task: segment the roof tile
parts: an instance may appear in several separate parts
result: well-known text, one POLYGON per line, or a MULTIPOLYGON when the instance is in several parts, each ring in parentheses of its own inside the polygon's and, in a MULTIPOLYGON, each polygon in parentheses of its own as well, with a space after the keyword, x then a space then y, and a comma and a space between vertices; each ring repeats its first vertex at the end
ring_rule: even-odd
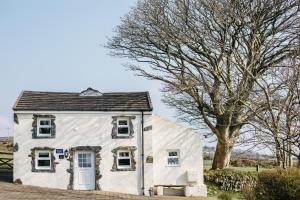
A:
POLYGON ((15 104, 13 108, 14 111, 152 111, 152 106, 149 94, 148 92, 130 92, 108 93, 101 93, 101 95, 95 96, 80 96, 81 93, 55 92, 24 91, 20 95, 15 104))

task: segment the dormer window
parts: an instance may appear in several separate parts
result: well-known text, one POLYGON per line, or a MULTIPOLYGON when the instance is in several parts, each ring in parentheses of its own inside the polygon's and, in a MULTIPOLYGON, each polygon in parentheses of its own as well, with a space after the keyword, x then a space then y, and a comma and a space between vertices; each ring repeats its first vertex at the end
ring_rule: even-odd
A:
POLYGON ((100 96, 103 94, 97 90, 94 89, 90 87, 85 90, 81 92, 79 96, 100 96))
POLYGON ((51 118, 38 118, 37 131, 37 136, 47 137, 51 136, 51 118))
POLYGON ((119 118, 117 122, 117 136, 129 136, 129 119, 127 118, 119 118))

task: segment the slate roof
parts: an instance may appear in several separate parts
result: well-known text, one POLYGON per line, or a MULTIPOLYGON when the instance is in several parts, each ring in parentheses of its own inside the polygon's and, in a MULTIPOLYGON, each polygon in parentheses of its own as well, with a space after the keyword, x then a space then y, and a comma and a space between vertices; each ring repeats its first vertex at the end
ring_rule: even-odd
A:
POLYGON ((150 97, 148 92, 127 92, 105 93, 99 93, 102 95, 81 95, 87 91, 98 91, 91 88, 88 89, 80 93, 58 92, 50 92, 28 91, 23 91, 18 98, 13 108, 14 111, 152 111, 152 106, 150 97))

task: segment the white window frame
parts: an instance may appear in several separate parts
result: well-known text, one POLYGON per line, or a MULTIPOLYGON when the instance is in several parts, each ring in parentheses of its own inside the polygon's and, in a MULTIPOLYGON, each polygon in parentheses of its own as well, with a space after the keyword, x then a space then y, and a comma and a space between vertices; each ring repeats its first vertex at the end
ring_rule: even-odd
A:
POLYGON ((35 169, 42 170, 51 170, 52 168, 52 152, 49 150, 36 150, 35 153, 35 169), (38 161, 40 160, 48 160, 50 161, 49 166, 38 166, 38 161), (39 157, 39 153, 49 153, 49 157, 39 157))
POLYGON ((120 137, 125 136, 125 137, 129 136, 130 129, 129 124, 129 118, 123 117, 119 118, 117 120, 117 136, 120 137), (128 130, 127 134, 119 134, 119 128, 128 128, 128 130), (119 121, 127 121, 127 125, 119 125, 119 121))
POLYGON ((131 160, 131 152, 128 150, 120 150, 118 151, 117 152, 117 168, 120 169, 131 169, 132 165, 131 160), (129 159, 130 164, 125 166, 123 165, 120 166, 119 164, 119 160, 121 159, 129 159), (121 157, 120 158, 119 153, 128 153, 128 157, 121 157))
POLYGON ((42 136, 46 137, 51 136, 51 130, 52 132, 51 128, 52 128, 51 122, 51 118, 38 118, 37 123, 37 136, 40 137, 44 137, 42 136), (40 128, 50 128, 50 133, 48 134, 40 134, 40 128), (40 121, 48 121, 50 122, 49 125, 40 125, 40 121))
POLYGON ((167 166, 174 167, 179 167, 180 165, 180 150, 178 149, 168 149, 167 152, 167 161, 166 159, 167 163, 167 166), (168 160, 170 159, 168 158, 178 158, 178 163, 176 164, 169 164, 168 160), (177 156, 169 156, 170 151, 171 152, 177 152, 177 156))

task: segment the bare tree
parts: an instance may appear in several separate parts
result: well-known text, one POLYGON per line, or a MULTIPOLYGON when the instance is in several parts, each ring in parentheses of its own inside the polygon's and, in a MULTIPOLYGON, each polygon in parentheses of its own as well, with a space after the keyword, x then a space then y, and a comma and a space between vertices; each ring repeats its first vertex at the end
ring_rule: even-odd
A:
POLYGON ((255 117, 251 120, 251 124, 255 127, 255 136, 260 139, 257 140, 260 145, 264 145, 274 150, 279 165, 283 167, 291 166, 291 156, 300 150, 295 145, 296 141, 300 142, 299 128, 300 118, 300 110, 298 92, 300 77, 300 67, 298 62, 297 66, 294 59, 288 63, 287 62, 288 67, 279 69, 275 69, 271 79, 265 80, 259 84, 265 95, 263 100, 267 103, 261 110, 260 112, 255 113, 255 117))
POLYGON ((296 1, 247 0, 243 1, 221 0, 140 0, 135 8, 122 19, 122 24, 116 27, 116 34, 109 41, 107 45, 114 56, 126 57, 131 59, 135 62, 127 67, 139 75, 154 80, 161 80, 164 84, 165 102, 177 109, 181 115, 181 119, 198 124, 204 124, 218 139, 214 160, 211 169, 223 168, 228 165, 232 149, 238 138, 242 128, 265 103, 262 99, 263 92, 257 84, 263 78, 269 75, 270 70, 277 67, 283 67, 283 60, 293 52, 292 44, 296 38, 293 32, 299 24, 299 9, 296 1))

